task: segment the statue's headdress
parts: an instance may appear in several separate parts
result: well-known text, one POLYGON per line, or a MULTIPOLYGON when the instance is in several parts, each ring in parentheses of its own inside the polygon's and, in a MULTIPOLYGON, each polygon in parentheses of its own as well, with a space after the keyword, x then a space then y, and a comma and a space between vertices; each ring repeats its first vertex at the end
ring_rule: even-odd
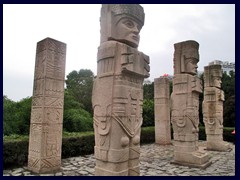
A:
POLYGON ((181 42, 174 44, 174 50, 175 48, 174 55, 174 60, 173 58, 174 64, 174 74, 178 74, 186 72, 185 64, 187 63, 188 59, 193 58, 197 60, 198 63, 199 59, 199 52, 198 54, 199 47, 199 43, 193 40, 189 40, 187 41, 181 42))
POLYGON ((214 83, 214 78, 217 77, 221 78, 222 76, 222 70, 221 65, 217 64, 213 65, 205 66, 204 69, 204 83, 205 87, 211 87, 215 86, 214 83))
POLYGON ((114 27, 117 21, 124 17, 129 17, 133 19, 142 27, 144 24, 144 20, 145 16, 143 8, 140 5, 136 4, 103 4, 101 10, 100 24, 101 28, 101 43, 102 43, 111 39, 114 27))

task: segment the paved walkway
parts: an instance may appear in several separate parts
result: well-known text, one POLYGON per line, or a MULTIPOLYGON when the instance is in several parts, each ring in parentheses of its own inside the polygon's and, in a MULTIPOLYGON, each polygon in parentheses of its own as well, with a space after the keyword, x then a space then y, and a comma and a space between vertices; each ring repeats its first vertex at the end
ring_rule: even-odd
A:
MULTIPOLYGON (((165 146, 154 144, 141 145, 140 170, 140 176, 235 176, 235 145, 231 143, 232 150, 229 152, 223 152, 209 151, 209 156, 210 154, 212 164, 206 169, 192 168, 171 164, 170 165, 170 161, 173 160, 173 145, 169 145, 165 146)), ((73 158, 62 159, 62 171, 54 174, 36 174, 32 173, 26 169, 26 167, 12 169, 12 170, 3 170, 3 176, 93 176, 94 174, 95 159, 93 155, 85 155, 87 156, 71 157, 73 158)), ((200 142, 200 146, 204 146, 206 142, 202 141, 204 142, 200 142)))

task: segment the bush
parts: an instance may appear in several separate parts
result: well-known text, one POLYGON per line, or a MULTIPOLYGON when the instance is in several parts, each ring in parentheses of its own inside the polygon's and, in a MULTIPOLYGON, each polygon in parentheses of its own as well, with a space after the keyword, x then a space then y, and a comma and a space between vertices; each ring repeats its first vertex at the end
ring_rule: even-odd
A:
MULTIPOLYGON (((25 135, 24 137, 13 135, 15 136, 12 136, 4 137, 3 148, 3 165, 4 169, 12 168, 14 167, 25 166, 27 165, 29 140, 25 135)), ((86 133, 64 133, 64 135, 62 141, 62 158, 72 157, 77 156, 92 154, 94 150, 94 133, 92 132, 88 132, 86 133)))
POLYGON ((19 141, 8 141, 3 143, 3 164, 4 168, 7 168, 21 166, 26 165, 28 157, 28 140, 23 140, 19 141))
MULTIPOLYGON (((3 146, 3 165, 4 169, 21 166, 27 165, 28 153, 28 146, 29 144, 27 136, 14 135, 12 136, 4 137, 3 146)), ((91 132, 77 133, 72 133, 64 132, 62 142, 62 158, 75 157, 94 153, 94 134, 91 130, 91 132)), ((155 141, 155 127, 144 127, 141 131, 141 144, 154 143, 155 141)), ((234 137, 231 133, 235 128, 224 128, 223 136, 224 140, 230 142, 234 142, 234 137)), ((204 127, 200 127, 199 136, 199 140, 206 140, 205 130, 204 127)))
POLYGON ((67 137, 63 138, 62 143, 62 158, 65 158, 78 156, 90 154, 94 153, 94 143, 95 145, 94 139, 94 135, 92 132, 92 134, 84 136, 76 137, 67 137))
POLYGON ((71 132, 75 132, 92 131, 93 129, 93 119, 91 114, 90 113, 83 109, 83 105, 76 101, 73 97, 73 96, 68 93, 68 91, 65 91, 64 100, 64 106, 63 125, 63 129, 66 131, 71 132))
POLYGON ((86 111, 82 109, 69 109, 64 111, 64 116, 63 127, 65 131, 72 132, 80 132, 93 130, 93 120, 90 114, 86 111))
POLYGON ((141 137, 140 142, 141 144, 154 143, 155 141, 155 127, 145 127, 141 129, 141 137))

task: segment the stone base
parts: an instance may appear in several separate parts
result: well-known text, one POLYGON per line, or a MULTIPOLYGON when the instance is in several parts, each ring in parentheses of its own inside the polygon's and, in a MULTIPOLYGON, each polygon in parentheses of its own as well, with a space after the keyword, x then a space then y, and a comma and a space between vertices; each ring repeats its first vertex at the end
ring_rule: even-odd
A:
POLYGON ((95 167, 95 176, 128 176, 128 170, 121 171, 117 172, 111 171, 97 167, 95 167))
POLYGON ((38 169, 31 167, 27 167, 28 170, 34 173, 39 174, 49 174, 49 173, 53 174, 59 172, 63 171, 62 170, 61 167, 54 167, 44 168, 38 169))
POLYGON ((232 150, 229 143, 222 141, 218 142, 220 141, 214 142, 209 142, 208 140, 206 150, 216 151, 227 152, 231 151, 232 150))
POLYGON ((42 174, 53 173, 60 172, 61 170, 61 156, 55 156, 47 158, 43 157, 34 157, 33 155, 29 155, 28 158, 28 165, 27 169, 32 172, 42 174))
POLYGON ((209 156, 206 152, 198 150, 199 151, 191 152, 174 152, 174 160, 170 163, 174 164, 186 166, 191 167, 195 167, 204 169, 210 165, 211 165, 211 162, 209 161, 210 157, 209 156))
POLYGON ((162 145, 172 145, 172 142, 170 141, 167 142, 167 141, 162 142, 164 141, 155 141, 155 144, 162 145))
POLYGON ((95 174, 95 176, 138 176, 140 175, 139 160, 140 159, 134 159, 122 162, 115 162, 103 161, 96 159, 95 174))

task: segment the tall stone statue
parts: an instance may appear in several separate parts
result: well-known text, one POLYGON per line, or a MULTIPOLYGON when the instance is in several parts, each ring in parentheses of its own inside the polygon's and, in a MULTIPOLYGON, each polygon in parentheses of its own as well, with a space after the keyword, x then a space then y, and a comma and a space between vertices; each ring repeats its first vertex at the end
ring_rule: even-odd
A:
POLYGON ((31 115, 29 142, 28 169, 34 172, 39 173, 44 173, 53 172, 60 169, 61 165, 61 157, 62 135, 63 110, 64 92, 65 71, 66 49, 66 44, 55 40, 50 38, 47 38, 37 43, 37 48, 35 66, 34 84, 33 91, 31 115))
POLYGON ((199 44, 195 41, 190 40, 174 44, 175 51, 174 54, 174 70, 173 87, 173 91, 171 95, 171 122, 173 127, 174 135, 174 159, 173 163, 183 165, 196 167, 200 167, 204 168, 210 164, 208 154, 204 151, 200 150, 198 146, 199 118, 199 94, 202 93, 202 87, 200 79, 196 76, 197 74, 197 64, 199 60, 199 52, 198 54, 199 44))
POLYGON ((164 145, 171 144, 171 135, 170 116, 170 102, 169 87, 170 85, 168 77, 161 77, 159 78, 155 78, 154 81, 154 100, 155 128, 155 142, 158 144, 164 145))
POLYGON ((226 151, 230 150, 230 145, 226 142, 223 141, 223 109, 224 93, 221 89, 221 84, 222 72, 221 65, 210 65, 204 67, 204 91, 203 112, 203 118, 205 126, 205 129, 207 137, 207 149, 210 150, 222 151, 226 151))
POLYGON ((97 76, 94 81, 92 101, 94 110, 95 153, 96 162, 95 175, 114 176, 124 176, 139 175, 140 136, 142 121, 143 87, 143 79, 149 77, 149 57, 141 52, 137 49, 139 42, 139 33, 144 23, 144 12, 142 6, 135 4, 103 4, 101 10, 101 16, 100 20, 101 28, 101 43, 98 49, 97 62, 97 76))

